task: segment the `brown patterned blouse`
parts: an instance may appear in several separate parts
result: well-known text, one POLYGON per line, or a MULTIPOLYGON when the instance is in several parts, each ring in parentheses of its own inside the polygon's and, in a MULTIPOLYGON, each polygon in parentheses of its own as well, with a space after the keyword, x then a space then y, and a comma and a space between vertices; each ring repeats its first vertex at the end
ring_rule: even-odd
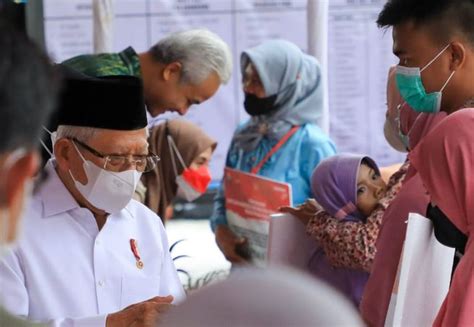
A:
POLYGON ((365 223, 361 222, 341 221, 331 216, 323 210, 318 211, 309 221, 306 228, 307 233, 316 240, 323 249, 328 259, 333 266, 360 269, 370 272, 375 255, 376 249, 376 242, 384 214, 386 209, 398 193, 409 166, 408 160, 402 165, 398 171, 391 176, 387 186, 387 190, 385 195, 381 200, 378 206, 367 219, 365 223))

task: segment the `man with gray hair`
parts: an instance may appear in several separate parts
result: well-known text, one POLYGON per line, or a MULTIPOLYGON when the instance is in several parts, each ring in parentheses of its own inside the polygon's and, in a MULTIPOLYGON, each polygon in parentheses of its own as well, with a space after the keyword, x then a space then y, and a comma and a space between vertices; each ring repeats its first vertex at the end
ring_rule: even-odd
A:
POLYGON ((154 117, 167 111, 177 112, 181 115, 185 115, 190 106, 204 102, 215 94, 221 84, 227 83, 230 78, 232 70, 232 56, 228 45, 217 35, 205 29, 193 29, 168 35, 153 46, 146 52, 137 54, 133 48, 129 47, 121 52, 117 53, 78 56, 65 61, 62 63, 89 76, 131 75, 142 78, 143 82, 145 102, 149 113, 154 117))

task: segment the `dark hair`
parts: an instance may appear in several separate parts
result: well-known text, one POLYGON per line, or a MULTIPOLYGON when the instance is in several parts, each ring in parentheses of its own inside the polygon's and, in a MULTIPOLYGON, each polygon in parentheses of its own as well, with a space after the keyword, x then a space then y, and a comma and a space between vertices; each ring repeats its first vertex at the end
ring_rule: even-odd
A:
POLYGON ((34 148, 39 140, 42 126, 46 121, 55 104, 57 80, 47 57, 22 33, 17 31, 0 16, 0 154, 19 147, 34 148))
POLYGON ((468 39, 474 45, 474 0, 388 0, 383 9, 378 16, 377 23, 379 27, 387 27, 394 26, 411 21, 418 26, 424 25, 432 27, 434 38, 441 42, 445 42, 456 33, 460 33, 468 39))

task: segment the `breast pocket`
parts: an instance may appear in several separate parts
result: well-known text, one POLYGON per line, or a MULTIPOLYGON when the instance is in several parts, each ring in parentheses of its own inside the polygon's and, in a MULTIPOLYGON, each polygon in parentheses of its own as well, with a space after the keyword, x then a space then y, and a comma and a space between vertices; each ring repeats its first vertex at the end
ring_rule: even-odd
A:
POLYGON ((121 308, 124 308, 136 303, 142 302, 159 295, 160 277, 133 277, 123 276, 121 283, 121 308))

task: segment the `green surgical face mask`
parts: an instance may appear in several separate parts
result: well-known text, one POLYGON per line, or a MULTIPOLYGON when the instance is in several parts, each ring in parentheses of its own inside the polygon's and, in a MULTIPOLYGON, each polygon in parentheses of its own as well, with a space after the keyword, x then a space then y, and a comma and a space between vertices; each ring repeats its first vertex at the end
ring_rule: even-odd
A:
POLYGON ((445 83, 438 92, 427 93, 423 85, 421 77, 421 73, 440 57, 450 45, 449 44, 444 48, 426 65, 422 68, 416 67, 407 67, 399 65, 396 68, 396 78, 397 86, 403 99, 417 112, 433 113, 440 112, 442 93, 456 71, 453 71, 445 83))

